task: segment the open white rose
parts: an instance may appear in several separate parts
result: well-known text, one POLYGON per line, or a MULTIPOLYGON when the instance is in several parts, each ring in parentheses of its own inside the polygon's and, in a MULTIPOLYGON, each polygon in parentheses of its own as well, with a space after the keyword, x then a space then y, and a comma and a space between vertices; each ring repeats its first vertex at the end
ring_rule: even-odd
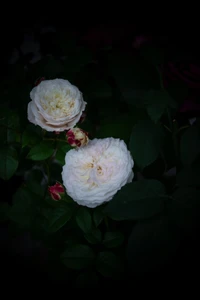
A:
POLYGON ((42 82, 31 90, 30 96, 32 100, 28 105, 28 120, 34 124, 39 126, 48 131, 55 131, 60 132, 72 128, 76 125, 80 118, 85 108, 86 104, 83 99, 82 94, 76 86, 72 85, 69 81, 62 79, 55 79, 53 80, 48 80, 40 81, 42 82))
POLYGON ((67 194, 76 202, 81 205, 93 208, 105 202, 110 201, 117 192, 119 190, 126 184, 132 181, 134 175, 132 170, 134 163, 130 153, 124 141, 110 137, 112 138, 98 139, 94 139, 89 141, 88 145, 77 149, 73 149, 67 152, 65 158, 65 164, 63 167, 62 175, 63 185, 65 186, 67 194))

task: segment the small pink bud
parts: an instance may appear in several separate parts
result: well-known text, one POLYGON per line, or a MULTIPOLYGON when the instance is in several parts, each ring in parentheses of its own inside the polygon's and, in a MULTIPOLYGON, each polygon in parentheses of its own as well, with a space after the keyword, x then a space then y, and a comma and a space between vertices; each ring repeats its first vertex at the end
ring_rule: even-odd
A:
POLYGON ((55 134, 58 135, 61 133, 58 131, 54 131, 55 134))
POLYGON ((88 134, 88 133, 83 130, 79 128, 71 128, 66 134, 67 140, 70 145, 74 147, 78 147, 82 146, 87 145, 88 141, 89 141, 88 134))
POLYGON ((65 193, 64 187, 59 183, 57 181, 56 184, 52 186, 50 186, 49 185, 48 190, 52 199, 56 201, 60 200, 61 199, 61 195, 65 193))

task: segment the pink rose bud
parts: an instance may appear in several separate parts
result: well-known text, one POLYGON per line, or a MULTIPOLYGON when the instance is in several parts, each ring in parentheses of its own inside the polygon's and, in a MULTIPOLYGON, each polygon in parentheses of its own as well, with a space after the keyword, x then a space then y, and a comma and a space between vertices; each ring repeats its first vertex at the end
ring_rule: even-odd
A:
POLYGON ((48 190, 52 199, 56 201, 60 200, 61 199, 61 195, 65 193, 64 187, 59 183, 57 181, 56 184, 52 186, 50 186, 49 185, 48 190))
POLYGON ((71 128, 66 134, 67 140, 70 145, 74 147, 78 147, 82 146, 87 145, 88 141, 89 141, 88 134, 88 133, 83 130, 79 128, 71 128))

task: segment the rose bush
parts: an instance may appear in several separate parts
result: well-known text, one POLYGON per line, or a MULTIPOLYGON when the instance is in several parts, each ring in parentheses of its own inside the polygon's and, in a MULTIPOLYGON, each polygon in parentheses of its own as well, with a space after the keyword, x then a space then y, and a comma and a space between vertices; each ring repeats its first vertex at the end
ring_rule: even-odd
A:
MULTIPOLYGON (((12 237, 21 236, 23 232, 29 233, 31 240, 45 249, 45 263, 42 257, 37 265, 34 255, 34 265, 39 272, 41 264, 51 281, 64 282, 73 287, 107 287, 116 286, 118 282, 107 279, 120 280, 127 285, 130 278, 142 278, 143 273, 148 278, 157 271, 170 277, 172 266, 176 264, 177 270, 185 270, 186 257, 189 257, 189 265, 194 267, 192 243, 199 227, 200 213, 199 199, 200 125, 198 115, 195 122, 189 124, 187 119, 179 121, 177 114, 184 105, 186 93, 176 81, 172 84, 165 85, 162 71, 160 67, 163 63, 163 52, 152 46, 153 40, 133 49, 132 36, 124 43, 113 42, 111 47, 103 47, 94 55, 80 43, 69 38, 69 34, 57 35, 55 55, 48 55, 36 64, 18 64, 10 66, 1 81, 2 95, 2 104, 0 108, 0 177, 5 196, 1 197, 0 210, 0 218, 4 228, 8 225, 8 230, 12 237), (61 50, 60 59, 57 53, 61 50)), ((172 61, 171 52, 164 56, 166 63, 172 61)), ((16 258, 16 251, 11 241, 9 249, 13 251, 12 256, 16 258)), ((193 76, 188 75, 193 82, 190 88, 197 86, 193 76)), ((186 271, 191 274, 193 270, 186 271)))
POLYGON ((93 208, 105 202, 110 201, 121 187, 132 181, 134 175, 132 170, 134 163, 130 153, 127 148, 126 144, 122 140, 111 138, 107 138, 105 139, 95 139, 90 141, 88 145, 77 150, 73 149, 67 152, 65 159, 65 165, 63 166, 62 177, 68 195, 79 204, 85 206, 93 208))
POLYGON ((82 94, 76 86, 72 85, 69 81, 61 79, 56 79, 52 80, 44 80, 40 82, 37 86, 33 88, 30 94, 32 101, 28 105, 28 117, 29 121, 36 125, 38 125, 42 128, 48 131, 63 131, 74 127, 81 117, 82 113, 85 109, 86 103, 83 99, 82 94))

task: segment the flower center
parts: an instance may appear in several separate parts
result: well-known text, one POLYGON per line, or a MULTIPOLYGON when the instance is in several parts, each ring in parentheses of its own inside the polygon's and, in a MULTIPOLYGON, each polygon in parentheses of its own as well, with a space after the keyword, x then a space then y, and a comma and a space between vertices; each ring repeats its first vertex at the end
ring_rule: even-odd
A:
POLYGON ((98 185, 102 182, 103 177, 102 177, 104 174, 103 167, 96 162, 95 159, 92 159, 92 161, 85 164, 84 163, 83 170, 87 172, 85 173, 84 171, 83 177, 86 183, 89 184, 89 188, 92 189, 99 186, 98 185), (99 178, 101 177, 102 179, 99 178))
POLYGON ((73 96, 70 91, 71 90, 67 90, 65 93, 57 91, 52 92, 52 94, 50 95, 44 95, 43 99, 41 100, 41 104, 44 110, 49 114, 56 118, 56 117, 60 118, 70 114, 71 109, 73 109, 75 104, 75 100, 73 96))
POLYGON ((90 169, 94 167, 94 163, 88 163, 84 165, 83 169, 90 169))
POLYGON ((102 175, 103 173, 102 167, 101 166, 97 166, 97 171, 98 175, 102 175))
POLYGON ((94 154, 90 157, 89 161, 83 163, 80 171, 83 182, 87 185, 88 189, 91 189, 98 188, 99 185, 105 184, 109 181, 111 180, 115 167, 118 163, 118 162, 114 157, 112 152, 108 153, 106 152, 100 151, 100 153, 97 152, 96 155, 94 154))

